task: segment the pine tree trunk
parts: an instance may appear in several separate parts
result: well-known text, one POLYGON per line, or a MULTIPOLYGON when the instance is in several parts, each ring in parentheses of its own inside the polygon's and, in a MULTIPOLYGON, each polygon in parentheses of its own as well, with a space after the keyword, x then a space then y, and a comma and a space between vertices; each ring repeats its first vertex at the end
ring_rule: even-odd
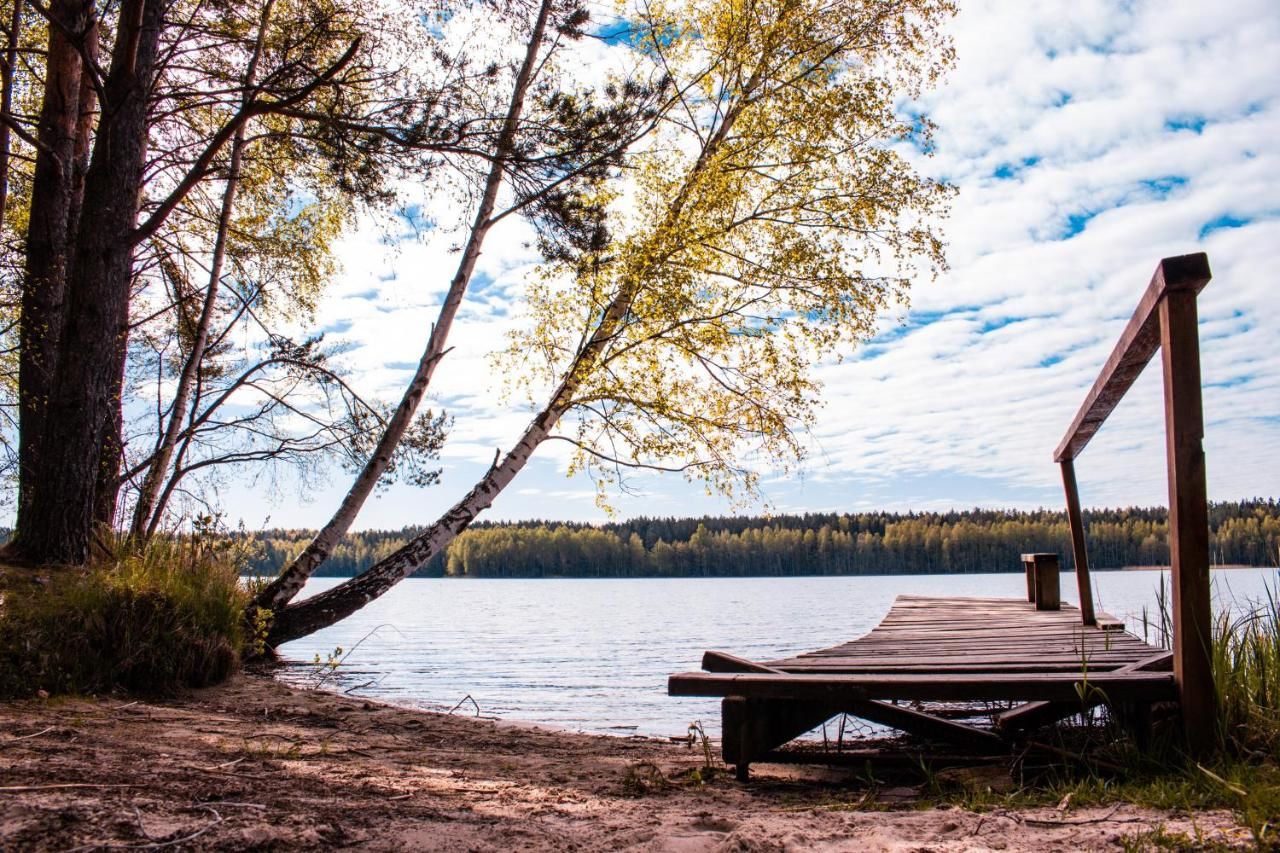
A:
POLYGON ((20 543, 32 535, 28 528, 33 519, 28 509, 40 468, 47 409, 51 399, 61 337, 65 323, 65 292, 72 251, 70 225, 73 209, 78 208, 73 177, 82 71, 81 57, 67 33, 86 33, 93 10, 93 0, 54 0, 48 12, 60 25, 49 24, 45 85, 37 136, 42 146, 37 150, 30 203, 20 324, 19 381, 20 428, 19 445, 19 508, 15 540, 20 543))
POLYGON ((553 0, 543 0, 527 44, 525 57, 513 85, 512 94, 483 192, 463 254, 413 378, 366 464, 357 476, 334 515, 308 546, 255 599, 256 606, 271 610, 284 606, 300 592, 307 580, 328 557, 354 522, 367 499, 388 467, 428 388, 437 365, 446 352, 445 347, 455 317, 468 287, 484 241, 492 225, 491 219, 505 174, 506 165, 512 153, 527 93, 537 67, 553 0))
POLYGON ((43 439, 32 477, 31 499, 25 507, 26 521, 17 544, 25 558, 39 562, 81 563, 87 559, 95 514, 96 488, 103 462, 103 437, 121 405, 119 356, 127 335, 133 239, 148 132, 148 105, 164 5, 163 0, 125 0, 121 8, 119 29, 104 89, 103 111, 85 183, 85 195, 67 287, 64 330, 61 339, 43 439))

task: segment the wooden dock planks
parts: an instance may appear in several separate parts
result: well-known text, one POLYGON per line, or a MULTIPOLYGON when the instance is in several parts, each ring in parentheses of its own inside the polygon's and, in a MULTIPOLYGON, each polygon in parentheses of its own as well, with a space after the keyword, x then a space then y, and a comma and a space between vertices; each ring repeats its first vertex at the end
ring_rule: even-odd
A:
MULTIPOLYGON (((1127 633, 1083 623, 1076 608, 1064 605, 1061 610, 1037 610, 1034 604, 1020 599, 899 596, 885 618, 865 636, 844 644, 761 664, 718 652, 707 652, 702 663, 707 672, 676 674, 669 678, 670 695, 724 696, 725 756, 745 779, 746 767, 798 734, 812 719, 847 713, 927 737, 987 748, 1006 734, 1067 715, 1100 702, 1144 705, 1177 697, 1173 674, 1167 671, 1172 656, 1127 633), (1005 714, 1000 734, 950 722, 891 702, 945 702, 1030 702, 1005 714)), ((1101 614, 1099 624, 1116 622, 1101 614)))

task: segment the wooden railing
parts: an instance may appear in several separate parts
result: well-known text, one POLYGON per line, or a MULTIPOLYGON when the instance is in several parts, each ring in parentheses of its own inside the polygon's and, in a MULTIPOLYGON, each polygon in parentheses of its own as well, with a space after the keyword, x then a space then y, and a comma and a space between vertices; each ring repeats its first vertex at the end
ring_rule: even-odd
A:
POLYGON ((1096 622, 1079 496, 1073 462, 1134 383, 1158 348, 1162 354, 1169 501, 1174 669, 1188 741, 1195 749, 1207 748, 1216 736, 1217 708, 1212 672, 1207 493, 1203 446, 1203 423, 1196 298, 1211 278, 1207 255, 1200 253, 1163 259, 1129 322, 1053 457, 1061 465, 1083 621, 1088 625, 1096 622))

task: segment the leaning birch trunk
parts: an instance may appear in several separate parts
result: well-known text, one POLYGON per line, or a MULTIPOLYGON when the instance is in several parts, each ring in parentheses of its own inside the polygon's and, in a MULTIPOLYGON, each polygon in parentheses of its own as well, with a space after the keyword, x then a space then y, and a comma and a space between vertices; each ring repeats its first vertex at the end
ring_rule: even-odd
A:
POLYGON ((428 388, 438 363, 447 352, 445 347, 453 322, 467 290, 484 241, 493 224, 492 216, 513 148, 527 93, 536 70, 553 0, 543 0, 517 77, 482 195, 463 254, 412 380, 367 462, 355 479, 334 515, 302 552, 255 599, 253 606, 275 611, 291 602, 314 572, 327 558, 354 522, 367 499, 388 467, 428 388))
MULTIPOLYGON (((266 643, 271 648, 318 631, 354 613, 390 590, 443 550, 487 508, 525 466, 533 453, 551 434, 553 428, 572 406, 578 390, 618 335, 646 276, 643 268, 623 281, 618 292, 601 314, 598 324, 574 357, 546 407, 535 416, 513 448, 482 477, 465 496, 431 526, 394 553, 353 578, 329 590, 287 607, 265 607, 256 601, 250 607, 251 612, 260 607, 272 611, 266 643)), ((705 142, 673 203, 654 232, 661 242, 680 220, 691 189, 709 166, 741 113, 742 100, 725 111, 719 127, 705 142)), ((750 97, 760 79, 754 75, 743 87, 742 97, 750 97)))
MULTIPOLYGON (((157 501, 189 408, 195 380, 208 345, 210 327, 217 302, 231 221, 241 176, 245 143, 245 129, 243 124, 236 130, 231 144, 228 174, 218 222, 210 268, 209 282, 190 353, 183 366, 171 411, 165 429, 145 475, 134 510, 130 533, 132 537, 150 538, 155 532, 163 514, 163 507, 157 507, 157 501)), ((275 0, 268 0, 261 13, 255 46, 243 80, 244 101, 250 100, 275 0)))
POLYGON ((629 308, 635 289, 629 288, 612 302, 595 333, 579 354, 547 407, 534 417, 515 446, 481 478, 465 496, 431 526, 393 554, 351 579, 325 592, 273 612, 266 644, 273 648, 331 625, 360 609, 415 572, 433 556, 448 546, 510 483, 525 466, 533 453, 548 437, 560 418, 569 410, 582 377, 593 365, 611 338, 629 308))

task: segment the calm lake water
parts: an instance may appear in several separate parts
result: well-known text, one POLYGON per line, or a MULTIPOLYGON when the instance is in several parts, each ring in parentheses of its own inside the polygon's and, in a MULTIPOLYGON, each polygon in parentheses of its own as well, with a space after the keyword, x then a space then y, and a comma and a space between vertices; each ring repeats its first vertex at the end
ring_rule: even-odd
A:
MULTIPOLYGON (((760 661, 838 644, 867 632, 883 617, 897 594, 1024 596, 1026 583, 1020 573, 975 575, 698 579, 410 579, 373 604, 334 627, 281 647, 286 658, 302 665, 339 647, 352 652, 322 687, 408 706, 447 711, 470 695, 484 715, 590 732, 663 736, 682 735, 692 721, 702 720, 709 734, 718 734, 719 700, 667 697, 666 680, 669 673, 699 669, 702 650, 717 649, 760 661)), ((1153 613, 1162 571, 1095 572, 1092 580, 1103 610, 1126 620, 1141 637, 1143 608, 1153 613)), ((1275 568, 1214 571, 1215 606, 1236 609, 1264 599, 1277 577, 1275 568)), ((314 684, 319 677, 315 666, 292 666, 283 677, 295 683, 314 684)), ((339 578, 311 580, 304 596, 337 585, 339 578)), ((1073 574, 1063 573, 1063 599, 1075 603, 1073 574)), ((476 713, 470 702, 457 712, 476 713)))

